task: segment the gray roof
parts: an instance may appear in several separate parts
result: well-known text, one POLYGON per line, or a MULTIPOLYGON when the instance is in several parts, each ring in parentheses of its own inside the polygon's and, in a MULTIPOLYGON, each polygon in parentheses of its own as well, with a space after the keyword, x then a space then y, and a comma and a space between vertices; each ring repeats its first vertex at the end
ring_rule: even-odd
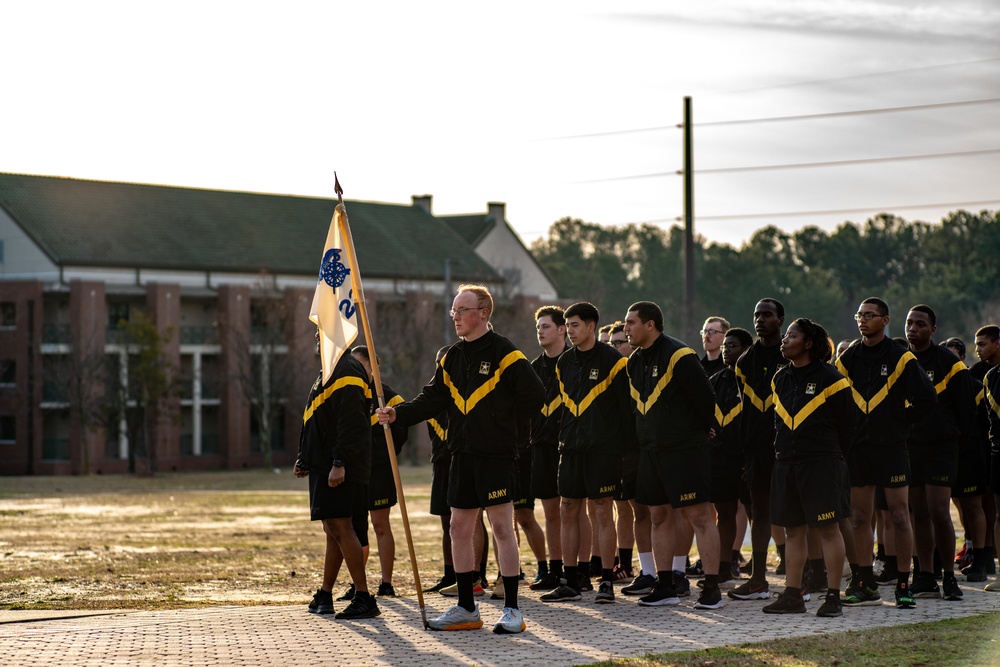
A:
MULTIPOLYGON (((0 205, 56 265, 174 270, 220 271, 312 275, 317 272, 336 200, 332 199, 0 173, 0 205)), ((416 206, 345 200, 360 267, 365 277, 397 279, 443 279, 445 258, 451 258, 453 276, 459 280, 500 281, 500 275, 475 253, 469 242, 442 220, 416 206)))

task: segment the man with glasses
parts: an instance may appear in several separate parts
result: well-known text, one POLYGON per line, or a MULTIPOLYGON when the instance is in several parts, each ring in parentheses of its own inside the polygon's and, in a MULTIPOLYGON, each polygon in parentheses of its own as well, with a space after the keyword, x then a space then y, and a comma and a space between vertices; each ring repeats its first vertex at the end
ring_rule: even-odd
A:
POLYGON ((909 513, 910 464, 906 441, 912 424, 937 404, 936 391, 913 353, 887 336, 885 332, 890 320, 888 304, 880 298, 872 297, 863 300, 855 316, 862 343, 852 345, 836 361, 836 366, 851 384, 852 396, 861 413, 858 432, 848 458, 851 482, 851 501, 856 563, 851 566, 857 573, 841 602, 853 606, 880 605, 881 601, 872 567, 873 534, 872 527, 876 486, 883 489, 891 520, 885 530, 893 530, 899 572, 895 592, 895 600, 897 608, 913 608, 915 603, 909 588, 909 566, 912 554, 913 536, 909 513))
POLYGON ((722 344, 726 334, 730 327, 729 321, 721 316, 712 316, 706 319, 700 332, 702 339, 702 346, 706 354, 701 360, 701 364, 710 378, 716 373, 727 367, 722 358, 722 344))
POLYGON ((460 342, 453 345, 436 367, 433 378, 414 400, 376 411, 382 424, 398 421, 411 426, 447 410, 449 419, 448 442, 453 455, 449 476, 449 505, 452 511, 451 534, 459 604, 428 623, 435 630, 474 630, 483 626, 478 606, 474 603, 473 584, 478 575, 472 538, 480 510, 484 509, 492 525, 504 590, 504 610, 492 631, 499 634, 522 632, 526 626, 518 606, 519 556, 513 518, 513 504, 516 488, 517 431, 521 416, 535 415, 541 408, 544 398, 544 387, 525 356, 507 339, 490 329, 494 301, 485 286, 460 285, 451 313, 460 342))

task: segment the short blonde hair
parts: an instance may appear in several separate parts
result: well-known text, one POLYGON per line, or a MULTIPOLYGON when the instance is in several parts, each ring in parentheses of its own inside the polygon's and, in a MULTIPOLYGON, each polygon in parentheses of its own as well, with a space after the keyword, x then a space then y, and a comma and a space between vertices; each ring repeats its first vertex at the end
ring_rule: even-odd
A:
POLYGON ((457 290, 457 295, 466 292, 471 292, 477 296, 479 307, 488 309, 489 316, 492 316, 494 304, 493 299, 489 291, 485 286, 477 284, 461 284, 457 290))

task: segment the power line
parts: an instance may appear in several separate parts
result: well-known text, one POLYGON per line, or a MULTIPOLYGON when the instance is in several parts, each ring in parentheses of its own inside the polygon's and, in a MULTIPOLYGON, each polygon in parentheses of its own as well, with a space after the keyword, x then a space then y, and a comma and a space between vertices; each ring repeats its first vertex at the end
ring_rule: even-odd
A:
MULTIPOLYGON (((906 106, 887 107, 835 112, 742 119, 693 123, 693 127, 706 127, 796 121, 883 114, 990 104, 1000 102, 1000 98, 985 98, 981 99, 906 106)), ((561 136, 541 140, 546 141, 625 135, 682 128, 683 124, 675 124, 642 128, 561 136)))
MULTIPOLYGON (((926 204, 882 206, 874 206, 863 208, 815 210, 809 211, 781 212, 746 214, 695 216, 699 220, 716 220, 757 219, 791 217, 801 217, 836 214, 861 213, 872 211, 911 210, 935 208, 969 207, 1000 203, 1000 199, 989 200, 954 202, 926 204)), ((681 221, 681 216, 670 219, 657 219, 648 222, 666 222, 681 221)))
MULTIPOLYGON (((810 168, 867 164, 935 159, 1000 153, 1000 148, 966 151, 957 151, 941 153, 871 158, 863 158, 844 160, 815 162, 716 168, 693 170, 697 174, 730 173, 810 168)), ((595 183, 683 175, 681 170, 667 172, 659 172, 589 180, 574 182, 578 184, 595 183)))

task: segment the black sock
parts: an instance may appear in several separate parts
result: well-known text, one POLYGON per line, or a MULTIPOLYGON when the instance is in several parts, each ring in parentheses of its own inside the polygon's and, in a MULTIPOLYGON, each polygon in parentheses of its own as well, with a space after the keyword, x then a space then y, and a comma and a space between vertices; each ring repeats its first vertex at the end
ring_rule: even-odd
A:
POLYGON ((840 589, 828 588, 827 592, 826 597, 830 598, 831 597, 838 600, 840 599, 840 589))
POLYGON ((575 590, 578 590, 579 584, 579 566, 567 566, 564 568, 565 574, 564 578, 565 578, 569 587, 575 590))
POLYGON ((673 588, 673 571, 657 571, 657 587, 668 587, 673 588))
POLYGON ((802 597, 801 588, 797 587, 786 586, 784 593, 785 595, 790 596, 801 598, 802 597))
POLYGON ((602 568, 602 572, 601 581, 604 582, 606 581, 611 582, 613 581, 613 569, 609 568, 602 568))
POLYGON ((548 574, 548 565, 546 560, 542 560, 537 563, 538 574, 541 576, 544 576, 548 574))
POLYGON ((776 544, 776 549, 780 560, 783 561, 785 560, 785 544, 776 544))
POLYGON ((562 576, 563 572, 563 560, 553 559, 549 561, 549 569, 550 573, 556 576, 562 576))
POLYGON ((899 572, 897 578, 897 586, 908 586, 909 576, 909 572, 907 571, 905 572, 899 572))
POLYGON ((602 563, 600 555, 592 555, 590 562, 590 567, 593 569, 598 569, 602 567, 602 563))
POLYGON ((879 543, 876 550, 876 557, 877 559, 885 561, 886 557, 885 548, 883 544, 879 543))
POLYGON ((878 585, 874 580, 873 566, 859 566, 859 574, 862 584, 869 588, 874 588, 878 585))
POLYGON ((470 572, 456 573, 456 578, 458 586, 458 605, 471 612, 475 610, 475 606, 473 592, 473 585, 478 574, 475 570, 470 572))
POLYGON ((897 556, 893 555, 885 555, 884 558, 885 565, 884 566, 884 572, 890 573, 894 575, 898 574, 897 556))
POLYGON ((515 575, 516 576, 502 576, 504 592, 505 596, 503 606, 515 609, 518 609, 518 601, 517 597, 519 576, 515 575))
POLYGON ((713 574, 706 574, 704 580, 704 585, 703 590, 707 591, 718 588, 719 575, 713 574))
POLYGON ((445 564, 444 569, 444 575, 445 579, 451 581, 455 581, 455 573, 454 566, 445 564))
POLYGON ((732 577, 732 562, 720 561, 719 568, 719 573, 718 577, 725 581, 729 581, 732 577))
POLYGON ((487 563, 483 561, 480 565, 479 574, 478 572, 480 578, 481 584, 485 587, 487 583, 487 563))
POLYGON ((753 563, 751 579, 755 583, 762 583, 766 581, 766 558, 767 554, 766 550, 761 552, 752 552, 752 565, 753 563))
POLYGON ((825 561, 821 558, 819 559, 811 559, 808 561, 813 573, 813 577, 817 578, 825 575, 825 561))
POLYGON ((618 548, 619 557, 619 563, 624 569, 632 569, 633 549, 631 548, 618 548))
MULTIPOLYGON (((583 576, 589 578, 591 563, 584 561, 582 562, 578 562, 578 576, 582 575, 583 576)), ((574 580, 571 585, 576 586, 578 583, 578 581, 574 580)))
POLYGON ((738 563, 742 561, 742 556, 740 551, 736 549, 732 549, 731 560, 732 563, 738 563))

